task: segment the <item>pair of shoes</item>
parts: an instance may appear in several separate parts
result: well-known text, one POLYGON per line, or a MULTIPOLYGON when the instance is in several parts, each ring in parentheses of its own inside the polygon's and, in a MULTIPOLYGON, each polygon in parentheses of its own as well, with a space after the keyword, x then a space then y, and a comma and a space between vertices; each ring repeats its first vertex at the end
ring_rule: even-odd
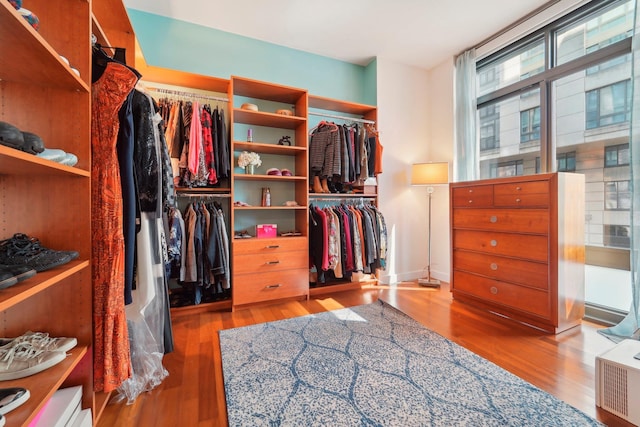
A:
POLYGON ((79 253, 76 251, 60 251, 46 248, 40 245, 39 240, 21 233, 16 233, 12 238, 0 241, 0 264, 12 266, 26 266, 31 268, 38 272, 45 271, 65 264, 78 257, 79 253))
POLYGON ((24 403, 28 400, 30 396, 30 392, 26 389, 21 387, 13 387, 9 388, 0 388, 0 417, 18 407, 24 403))
POLYGON ((0 121, 0 144, 32 154, 41 153, 44 149, 44 143, 38 135, 28 132, 24 132, 7 122, 0 121))
MULTIPOLYGON (((66 358, 67 352, 77 345, 77 338, 51 337, 46 333, 29 331, 18 337, 12 338, 0 338, 0 381, 18 379, 33 375, 58 364, 66 358)), ((0 406, 4 402, 0 401, 0 406)))
POLYGON ((241 230, 243 231, 236 231, 234 234, 234 238, 238 239, 239 238, 250 238, 254 237, 250 235, 246 230, 241 230))
POLYGON ((295 201, 285 201, 283 204, 283 206, 290 207, 296 207, 301 206, 295 201))
POLYGON ((68 153, 63 150, 59 149, 51 149, 45 148, 42 152, 37 154, 37 157, 43 158, 49 160, 65 165, 70 166, 74 166, 77 164, 78 160, 77 156, 71 153, 68 153))
POLYGON ((15 265, 0 265, 0 289, 4 289, 9 287, 17 283, 27 279, 34 276, 36 273, 35 269, 27 266, 15 265))
POLYGON ((235 203, 234 201, 234 206, 239 207, 245 207, 252 206, 244 202, 240 201, 236 201, 235 203))
POLYGON ((267 175, 282 176, 292 176, 292 172, 289 170, 285 168, 285 169, 269 168, 266 173, 267 175))

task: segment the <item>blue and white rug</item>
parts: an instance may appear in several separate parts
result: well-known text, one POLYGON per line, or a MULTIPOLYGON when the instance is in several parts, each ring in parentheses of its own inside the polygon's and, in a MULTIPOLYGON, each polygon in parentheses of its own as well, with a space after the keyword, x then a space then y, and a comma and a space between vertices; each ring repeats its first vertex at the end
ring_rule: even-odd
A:
POLYGON ((370 304, 284 320, 219 331, 229 426, 543 426, 595 426, 601 424, 584 413, 477 355, 433 332, 384 302, 380 301, 370 304))

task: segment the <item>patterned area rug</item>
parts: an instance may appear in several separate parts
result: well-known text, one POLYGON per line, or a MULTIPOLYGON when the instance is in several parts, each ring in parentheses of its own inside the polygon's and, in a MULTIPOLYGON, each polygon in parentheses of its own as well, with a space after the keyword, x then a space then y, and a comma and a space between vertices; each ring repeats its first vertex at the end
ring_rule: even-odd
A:
POLYGON ((380 301, 370 304, 279 321, 219 331, 229 426, 506 426, 593 426, 601 424, 580 411, 460 346, 425 328, 417 322, 384 302, 380 301))

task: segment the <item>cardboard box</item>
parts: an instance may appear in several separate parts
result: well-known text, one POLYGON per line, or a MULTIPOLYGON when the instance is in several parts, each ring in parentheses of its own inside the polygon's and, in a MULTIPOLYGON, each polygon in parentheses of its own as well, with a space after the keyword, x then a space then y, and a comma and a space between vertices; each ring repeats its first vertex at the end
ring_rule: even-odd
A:
POLYGON ((259 238, 273 238, 277 237, 277 224, 259 224, 257 225, 256 226, 256 237, 259 238))

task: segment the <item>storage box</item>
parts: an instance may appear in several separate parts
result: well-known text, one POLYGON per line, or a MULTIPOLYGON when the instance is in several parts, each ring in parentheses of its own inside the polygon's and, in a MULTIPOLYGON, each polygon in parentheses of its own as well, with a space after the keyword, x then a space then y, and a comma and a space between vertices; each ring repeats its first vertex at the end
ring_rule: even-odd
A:
POLYGON ((61 427, 73 425, 81 409, 82 386, 76 386, 57 390, 32 423, 29 425, 32 427, 61 427))
POLYGON ((259 238, 273 238, 277 237, 277 224, 259 224, 257 225, 256 226, 256 237, 259 238))

